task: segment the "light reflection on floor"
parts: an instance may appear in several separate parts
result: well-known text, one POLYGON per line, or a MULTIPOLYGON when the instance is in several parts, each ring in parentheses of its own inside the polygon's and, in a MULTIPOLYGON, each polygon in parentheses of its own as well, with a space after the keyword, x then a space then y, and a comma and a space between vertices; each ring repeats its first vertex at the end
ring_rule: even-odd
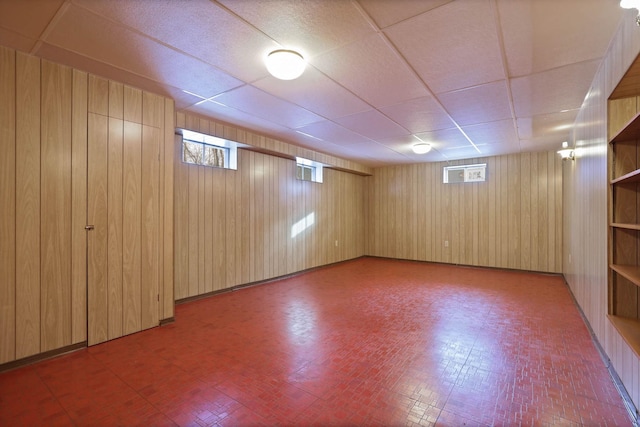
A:
POLYGON ((320 425, 552 425, 631 425, 628 416, 561 277, 369 258, 363 258, 287 279, 177 306, 175 324, 133 335, 43 363, 0 374, 0 425, 320 425))

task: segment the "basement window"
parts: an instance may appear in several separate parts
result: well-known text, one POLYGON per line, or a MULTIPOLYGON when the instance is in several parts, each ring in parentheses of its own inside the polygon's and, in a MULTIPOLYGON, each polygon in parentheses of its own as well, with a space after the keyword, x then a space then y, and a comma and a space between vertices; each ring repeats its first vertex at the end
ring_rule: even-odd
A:
POLYGON ((296 178, 300 180, 321 183, 323 182, 323 164, 299 157, 296 157, 296 178))
POLYGON ((443 167, 443 183, 459 183, 480 182, 484 182, 486 179, 486 164, 474 164, 470 165, 462 165, 443 167))
POLYGON ((237 170, 237 145, 235 142, 204 134, 182 129, 182 136, 183 140, 182 149, 182 160, 186 163, 210 167, 214 167, 237 170))

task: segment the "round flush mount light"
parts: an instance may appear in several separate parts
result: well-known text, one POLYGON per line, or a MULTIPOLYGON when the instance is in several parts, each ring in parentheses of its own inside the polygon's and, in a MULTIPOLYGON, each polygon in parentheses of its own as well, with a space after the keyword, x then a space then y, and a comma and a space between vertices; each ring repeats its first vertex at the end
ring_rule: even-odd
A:
POLYGON ((419 154, 423 154, 428 153, 431 149, 431 145, 426 143, 417 143, 412 146, 412 149, 414 153, 419 154))
POLYGON ((269 53, 266 59, 266 66, 270 74, 279 79, 284 80, 292 80, 297 78, 305 71, 306 63, 301 54, 293 50, 279 49, 269 53))

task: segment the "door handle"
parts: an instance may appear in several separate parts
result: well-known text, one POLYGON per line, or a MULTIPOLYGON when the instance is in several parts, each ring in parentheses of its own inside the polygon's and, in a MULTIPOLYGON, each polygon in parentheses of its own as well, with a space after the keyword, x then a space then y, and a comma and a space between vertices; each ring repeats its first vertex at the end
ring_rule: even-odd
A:
POLYGON ((85 230, 90 231, 90 230, 94 230, 95 226, 94 228, 94 225, 86 225, 85 228, 85 230))

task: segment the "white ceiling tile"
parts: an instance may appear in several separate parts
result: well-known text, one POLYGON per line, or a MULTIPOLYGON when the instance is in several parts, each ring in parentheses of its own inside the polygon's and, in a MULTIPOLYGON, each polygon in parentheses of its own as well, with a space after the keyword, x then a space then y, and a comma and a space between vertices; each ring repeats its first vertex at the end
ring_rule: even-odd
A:
POLYGON ((377 110, 370 110, 365 112, 339 118, 334 121, 357 133, 372 139, 379 139, 404 135, 409 135, 408 131, 389 119, 377 110))
POLYGON ((432 161, 440 161, 444 159, 439 149, 445 146, 443 144, 433 143, 431 144, 432 148, 428 153, 422 154, 416 154, 412 149, 413 145, 424 142, 412 135, 398 137, 381 139, 380 138, 377 142, 406 157, 409 163, 432 161))
POLYGON ((269 76, 255 82, 254 85, 266 92, 315 112, 324 117, 331 119, 352 114, 370 109, 369 105, 313 67, 309 65, 301 77, 290 81, 285 81, 269 76))
POLYGON ((449 128, 453 127, 454 125, 450 118, 434 98, 428 96, 381 108, 380 111, 399 124, 413 133, 417 133, 449 128))
POLYGON ((543 137, 539 137, 528 139, 524 139, 520 140, 520 148, 522 152, 531 152, 554 151, 561 149, 562 140, 560 140, 556 137, 550 136, 545 136, 543 137))
POLYGON ((0 45, 10 47, 17 50, 25 52, 30 52, 37 42, 36 38, 31 38, 18 33, 10 29, 0 27, 0 45))
POLYGON ((263 62, 267 52, 278 48, 278 44, 262 33, 244 22, 209 0, 192 0, 186 1, 164 0, 111 0, 107 1, 85 0, 76 0, 80 5, 96 13, 126 25, 217 67, 237 78, 250 81, 260 78, 268 74, 263 62))
POLYGON ((635 18, 619 9, 617 0, 264 0, 187 0, 0 0, 0 45, 24 51, 60 63, 174 99, 178 108, 288 142, 374 166, 458 159, 529 151, 556 150, 567 137, 620 17, 635 18), (310 64, 300 79, 286 82, 269 77, 262 60, 268 51, 280 46, 300 49, 310 64), (415 135, 435 147, 426 157, 413 154, 410 150, 415 135), (518 123, 515 130, 506 88, 511 90, 518 123), (224 102, 230 106, 207 102, 190 93, 224 102), (512 75, 505 87, 505 63, 512 75), (455 127, 459 124, 478 149, 455 127), (501 57, 500 39, 504 41, 505 58, 501 57))
POLYGON ((394 44, 435 93, 439 93, 505 79, 500 50, 492 8, 492 2, 488 0, 476 0, 472 1, 459 1, 448 3, 436 9, 387 28, 385 32, 394 44))
POLYGON ((427 96, 428 92, 424 86, 414 74, 403 63, 399 62, 396 54, 379 35, 375 34, 312 59, 311 64, 376 108, 396 104, 408 100, 427 96))
POLYGON ((586 61, 523 77, 511 79, 511 87, 516 117, 525 117, 576 109, 580 108, 599 65, 599 61, 586 61))
POLYGON ((46 41, 51 44, 87 57, 139 75, 205 96, 211 96, 239 85, 239 81, 225 74, 211 66, 191 57, 179 54, 178 52, 122 27, 111 24, 106 20, 84 9, 71 5, 48 35, 46 41))
POLYGON ((506 81, 499 81, 461 90, 439 94, 438 97, 453 119, 460 125, 467 125, 493 121, 511 118, 511 112, 510 103, 506 81))
POLYGON ((355 6, 347 1, 307 0, 303 1, 275 0, 264 1, 246 0, 217 0, 222 4, 272 38, 283 47, 299 50, 307 59, 311 59, 318 54, 358 39, 374 31, 355 6))
POLYGON ((233 108, 250 114, 250 115, 264 119, 292 129, 298 128, 311 123, 323 120, 323 118, 305 109, 275 97, 260 90, 252 86, 246 85, 215 97, 213 100, 233 108))
POLYGON ((349 130, 340 125, 330 121, 327 120, 300 127, 296 131, 302 132, 320 139, 326 141, 339 145, 351 145, 361 143, 372 143, 371 139, 365 137, 349 130))
POLYGON ((617 27, 623 12, 618 1, 586 0, 538 1, 497 0, 510 76, 516 77, 551 69, 574 63, 601 58, 609 45, 610 36, 617 27))
POLYGON ((572 110, 562 113, 547 114, 530 117, 525 117, 517 119, 519 137, 523 139, 530 139, 535 137, 548 136, 557 136, 566 139, 574 125, 575 120, 577 116, 578 110, 572 110))
POLYGON ((357 0, 366 12, 376 23, 380 28, 384 28, 388 26, 436 8, 444 4, 448 3, 453 0, 396 0, 392 1, 384 0, 357 0))
MULTIPOLYGON (((518 140, 513 143, 502 143, 483 145, 478 146, 482 154, 471 154, 472 157, 480 157, 497 156, 516 153, 520 151, 520 145, 518 140)), ((491 171, 487 172, 491 174, 491 171)))
POLYGON ((416 135, 419 139, 426 143, 432 144, 434 147, 439 149, 447 147, 464 147, 471 146, 470 142, 465 137, 457 128, 450 128, 452 129, 436 130, 438 131, 420 133, 416 135))
POLYGON ((369 143, 365 144, 357 144, 348 147, 363 153, 369 159, 376 161, 384 161, 385 158, 393 158, 396 163, 405 163, 411 160, 406 156, 393 149, 381 144, 373 143, 369 143))
POLYGON ((499 144, 510 144, 517 143, 518 137, 513 120, 510 119, 504 120, 479 124, 467 126, 463 126, 463 130, 477 146, 499 144))
POLYGON ((9 1, 5 0, 0 2, 0 26, 23 36, 33 39, 39 38, 64 2, 64 0, 47 0, 9 1))
POLYGON ((214 117, 217 121, 224 122, 248 129, 258 133, 272 134, 289 130, 288 129, 272 122, 232 108, 212 102, 208 101, 188 107, 186 110, 206 117, 214 117))
POLYGON ((470 159, 482 157, 486 155, 480 152, 480 153, 471 146, 466 147, 447 147, 442 150, 442 155, 448 160, 453 160, 470 159))

